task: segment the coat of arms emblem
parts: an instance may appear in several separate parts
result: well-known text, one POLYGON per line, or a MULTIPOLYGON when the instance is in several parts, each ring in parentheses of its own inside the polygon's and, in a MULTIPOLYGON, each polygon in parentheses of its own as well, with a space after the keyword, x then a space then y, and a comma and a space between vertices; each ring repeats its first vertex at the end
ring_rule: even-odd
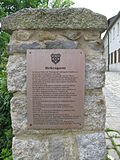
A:
POLYGON ((60 60, 61 55, 59 54, 53 54, 52 52, 51 57, 51 61, 55 64, 56 64, 61 61, 60 60))

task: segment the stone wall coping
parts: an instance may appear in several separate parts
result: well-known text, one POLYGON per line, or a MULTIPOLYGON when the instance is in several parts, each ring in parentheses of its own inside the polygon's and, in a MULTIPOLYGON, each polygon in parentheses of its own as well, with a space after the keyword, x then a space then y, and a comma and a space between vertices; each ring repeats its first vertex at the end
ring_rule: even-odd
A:
POLYGON ((50 29, 68 29, 87 30, 97 30, 101 32, 101 33, 104 32, 107 26, 107 18, 101 14, 95 13, 92 11, 88 9, 82 8, 77 8, 57 9, 35 9, 30 8, 26 9, 23 9, 2 19, 2 30, 7 32, 11 32, 15 30, 19 30, 36 29, 45 29, 43 30, 50 29))

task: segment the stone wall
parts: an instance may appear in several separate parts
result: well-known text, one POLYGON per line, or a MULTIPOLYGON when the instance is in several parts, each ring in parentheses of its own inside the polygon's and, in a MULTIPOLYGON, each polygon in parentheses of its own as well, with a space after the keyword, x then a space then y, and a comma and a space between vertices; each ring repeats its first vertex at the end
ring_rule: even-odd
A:
POLYGON ((101 160, 106 159, 106 150, 104 130, 105 126, 105 114, 106 110, 105 108, 104 97, 102 93, 102 87, 104 86, 105 66, 103 51, 103 44, 101 40, 101 34, 106 28, 107 21, 105 17, 99 14, 97 14, 87 9, 25 9, 3 19, 2 24, 2 29, 12 34, 8 48, 9 54, 9 58, 7 66, 7 79, 8 90, 13 93, 13 97, 11 100, 11 113, 13 133, 15 135, 13 139, 13 154, 14 160, 21 160, 19 159, 28 160, 86 160, 84 159, 93 160, 101 160), (76 49, 78 48, 83 49, 86 55, 85 74, 85 88, 84 121, 84 127, 80 129, 52 130, 38 130, 34 129, 30 130, 27 127, 27 111, 26 106, 27 102, 26 95, 26 53, 27 49, 76 49))

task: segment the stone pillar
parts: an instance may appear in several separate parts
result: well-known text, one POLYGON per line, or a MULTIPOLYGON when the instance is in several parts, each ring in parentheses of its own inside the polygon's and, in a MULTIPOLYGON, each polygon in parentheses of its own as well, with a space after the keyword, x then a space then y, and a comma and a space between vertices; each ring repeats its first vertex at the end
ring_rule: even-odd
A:
POLYGON ((105 16, 93 12, 87 9, 72 9, 24 9, 3 19, 2 24, 2 29, 11 34, 10 42, 8 47, 9 53, 9 58, 7 66, 7 82, 8 90, 13 93, 13 97, 11 100, 11 113, 13 133, 14 135, 12 148, 13 152, 13 159, 16 160, 86 160, 106 160, 106 149, 104 129, 105 125, 105 112, 106 112, 102 90, 103 85, 104 87, 105 63, 103 53, 103 44, 101 40, 101 34, 106 28, 107 21, 105 16), (85 76, 85 83, 84 126, 82 129, 49 130, 32 129, 32 130, 27 129, 27 113, 26 106, 27 102, 26 97, 26 53, 27 49, 76 49, 78 48, 83 49, 86 55, 85 76))

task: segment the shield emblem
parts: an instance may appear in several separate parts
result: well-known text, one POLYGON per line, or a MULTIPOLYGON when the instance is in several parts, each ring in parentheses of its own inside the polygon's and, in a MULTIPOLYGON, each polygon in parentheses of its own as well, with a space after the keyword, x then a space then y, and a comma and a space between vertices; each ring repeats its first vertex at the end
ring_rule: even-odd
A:
POLYGON ((61 61, 60 60, 61 55, 59 54, 51 54, 51 61, 55 64, 56 64, 61 61))

